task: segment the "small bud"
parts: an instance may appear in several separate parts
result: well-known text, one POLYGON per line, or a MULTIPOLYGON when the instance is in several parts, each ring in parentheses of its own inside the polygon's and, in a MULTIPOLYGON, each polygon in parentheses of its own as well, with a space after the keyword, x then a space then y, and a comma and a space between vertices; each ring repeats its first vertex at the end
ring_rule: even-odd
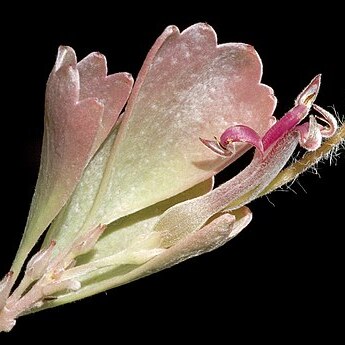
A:
POLYGON ((13 271, 9 271, 1 281, 0 284, 0 311, 3 309, 6 303, 6 301, 10 293, 10 292, 12 285, 13 271))
POLYGON ((45 303, 41 300, 37 302, 31 307, 34 308, 38 308, 43 307, 41 306, 45 303))
POLYGON ((70 290, 75 291, 79 290, 81 286, 80 282, 74 279, 68 279, 70 280, 58 281, 52 282, 52 283, 43 287, 42 291, 45 296, 49 296, 54 294, 55 293, 60 292, 64 290, 70 290))
POLYGON ((75 241, 71 250, 74 255, 74 257, 84 254, 91 250, 95 245, 99 238, 102 234, 104 231, 106 227, 106 225, 98 225, 96 228, 84 234, 75 241))
POLYGON ((26 275, 32 279, 34 282, 34 280, 38 280, 44 273, 48 266, 51 259, 52 253, 54 248, 56 244, 56 241, 52 240, 49 246, 49 247, 40 251, 31 258, 27 265, 26 271, 26 275))
POLYGON ((16 324, 16 320, 12 319, 7 319, 5 323, 0 324, 1 327, 1 331, 2 330, 6 332, 10 332, 15 325, 16 324))

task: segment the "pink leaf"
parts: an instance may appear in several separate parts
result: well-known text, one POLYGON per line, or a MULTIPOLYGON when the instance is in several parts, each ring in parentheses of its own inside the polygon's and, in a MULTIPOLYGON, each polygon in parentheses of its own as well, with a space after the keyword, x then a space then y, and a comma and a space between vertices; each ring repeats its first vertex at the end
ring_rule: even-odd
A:
POLYGON ((45 126, 40 170, 35 193, 29 215, 26 231, 13 268, 19 268, 36 241, 62 208, 75 188, 86 166, 114 125, 129 96, 133 81, 129 74, 122 73, 106 76, 107 71, 105 58, 100 53, 93 53, 77 64, 76 54, 71 47, 60 47, 55 65, 49 77, 46 92, 45 117, 45 126), (26 235, 31 227, 30 238, 26 235))
POLYGON ((91 53, 77 64, 77 68, 79 73, 80 83, 80 99, 89 98, 95 98, 104 106, 104 110, 101 122, 93 148, 96 150, 112 129, 129 95, 133 82, 131 75, 127 73, 118 73, 107 76, 107 66, 105 56, 99 53, 91 53))
POLYGON ((205 24, 195 24, 181 33, 174 25, 167 28, 152 47, 142 67, 127 106, 115 144, 111 163, 107 172, 110 183, 104 181, 102 192, 104 204, 100 205, 101 222, 106 224, 118 217, 125 215, 177 194, 210 177, 239 156, 248 148, 248 144, 236 143, 236 154, 226 159, 218 157, 200 143, 199 137, 205 138, 212 137, 216 133, 221 133, 228 127, 239 124, 253 128, 259 135, 263 135, 273 123, 272 114, 276 101, 270 88, 260 83, 262 68, 261 62, 254 48, 246 44, 236 43, 217 45, 216 35, 212 28, 205 24))

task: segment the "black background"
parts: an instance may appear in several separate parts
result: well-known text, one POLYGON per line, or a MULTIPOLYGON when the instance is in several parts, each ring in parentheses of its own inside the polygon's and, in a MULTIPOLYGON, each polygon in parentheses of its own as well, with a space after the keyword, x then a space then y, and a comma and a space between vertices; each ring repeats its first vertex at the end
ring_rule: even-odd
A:
MULTIPOLYGON (((231 341, 237 336, 278 340, 299 337, 332 337, 340 330, 340 320, 335 314, 342 310, 344 285, 342 281, 344 256, 342 239, 344 230, 343 207, 345 156, 344 151, 336 163, 330 167, 328 162, 319 165, 320 178, 310 172, 305 174, 292 187, 294 191, 277 192, 250 205, 254 215, 253 221, 236 239, 214 252, 189 261, 158 274, 73 304, 21 318, 11 334, 0 336, 2 344, 9 344, 21 337, 43 343, 43 333, 56 338, 67 339, 70 331, 81 340, 92 335, 107 337, 115 344, 124 339, 131 342, 205 340, 209 338, 218 343, 217 338, 231 341)), ((54 9, 33 6, 8 9, 2 14, 10 16, 9 24, 1 23, 1 71, 2 95, 1 99, 2 195, 0 242, 0 276, 9 267, 21 237, 37 174, 42 133, 45 83, 55 60, 57 48, 60 44, 73 46, 80 59, 92 51, 99 51, 107 55, 109 72, 128 71, 136 75, 149 48, 167 25, 174 24, 183 29, 198 21, 208 22, 216 29, 220 43, 240 41, 254 45, 264 63, 264 82, 273 87, 278 98, 277 116, 288 110, 296 96, 315 74, 323 73, 323 83, 317 103, 324 107, 333 106, 340 114, 345 114, 345 95, 343 57, 340 51, 343 43, 341 11, 332 5, 305 9, 285 4, 278 8, 227 3, 225 7, 217 4, 199 5, 187 12, 183 4, 162 2, 160 6, 146 5, 140 9, 134 4, 113 10, 98 3, 90 5, 55 4, 54 9)), ((219 181, 224 180, 229 172, 223 172, 219 181)))

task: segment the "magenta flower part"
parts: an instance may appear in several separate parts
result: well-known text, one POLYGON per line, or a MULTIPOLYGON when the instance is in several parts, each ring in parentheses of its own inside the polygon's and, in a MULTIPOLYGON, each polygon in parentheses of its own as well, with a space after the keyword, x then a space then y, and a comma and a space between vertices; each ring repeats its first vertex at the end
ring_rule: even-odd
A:
POLYGON ((261 137, 253 128, 241 125, 237 125, 230 127, 224 131, 219 140, 214 140, 200 139, 204 144, 216 153, 226 156, 234 154, 233 142, 244 142, 254 146, 263 154, 278 140, 291 131, 296 131, 300 134, 299 142, 302 147, 308 150, 316 150, 321 144, 323 136, 325 138, 333 136, 337 129, 337 125, 336 120, 333 115, 317 105, 313 104, 319 91, 321 80, 321 75, 317 75, 310 83, 299 95, 296 99, 294 107, 290 110, 261 137), (304 123, 299 125, 305 118, 308 114, 312 105, 317 112, 322 116, 319 120, 323 121, 324 125, 318 124, 314 116, 310 116, 309 123, 304 123))

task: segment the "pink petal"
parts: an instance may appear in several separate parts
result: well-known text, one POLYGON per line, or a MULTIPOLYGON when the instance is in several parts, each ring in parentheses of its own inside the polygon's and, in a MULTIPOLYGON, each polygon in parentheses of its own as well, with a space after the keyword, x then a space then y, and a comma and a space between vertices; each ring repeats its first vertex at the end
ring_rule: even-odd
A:
POLYGON ((241 125, 237 125, 229 128, 221 135, 220 140, 220 144, 225 147, 233 142, 244 142, 256 147, 263 154, 263 146, 261 138, 257 132, 251 128, 246 126, 241 125))
POLYGON ((299 142, 301 146, 302 147, 309 151, 313 151, 320 147, 320 146, 322 142, 322 136, 321 131, 317 122, 314 116, 310 116, 309 122, 308 123, 304 123, 296 128, 296 129, 300 136, 299 142))
POLYGON ((254 48, 245 44, 237 43, 217 45, 215 33, 211 27, 205 24, 195 24, 181 33, 173 26, 168 27, 158 39, 150 51, 140 72, 127 106, 113 152, 113 160, 107 172, 111 183, 104 183, 102 191, 105 201, 101 208, 103 217, 100 222, 108 223, 118 217, 130 213, 177 194, 210 177, 243 153, 249 146, 245 144, 237 144, 237 154, 227 159, 217 157, 199 142, 199 137, 209 138, 231 126, 239 124, 249 126, 262 136, 273 123, 272 114, 276 101, 270 88, 260 83, 262 68, 261 62, 254 48))
POLYGON ((336 118, 332 114, 321 107, 313 103, 313 107, 322 117, 317 116, 317 118, 323 121, 328 126, 321 126, 321 131, 322 137, 327 138, 332 137, 336 132, 338 128, 338 126, 336 118))
POLYGON ((215 138, 215 140, 200 139, 203 144, 214 152, 222 156, 231 156, 236 154, 236 148, 234 144, 236 142, 241 142, 249 144, 255 147, 263 154, 264 149, 263 145, 262 140, 259 134, 251 128, 243 125, 236 125, 226 129, 219 139, 215 138))
POLYGON ((291 109, 277 122, 266 132, 262 140, 263 144, 264 150, 266 150, 275 142, 282 137, 287 133, 291 131, 308 115, 310 109, 318 94, 320 88, 321 82, 321 75, 316 75, 308 85, 298 96, 295 101, 295 106, 291 109))

